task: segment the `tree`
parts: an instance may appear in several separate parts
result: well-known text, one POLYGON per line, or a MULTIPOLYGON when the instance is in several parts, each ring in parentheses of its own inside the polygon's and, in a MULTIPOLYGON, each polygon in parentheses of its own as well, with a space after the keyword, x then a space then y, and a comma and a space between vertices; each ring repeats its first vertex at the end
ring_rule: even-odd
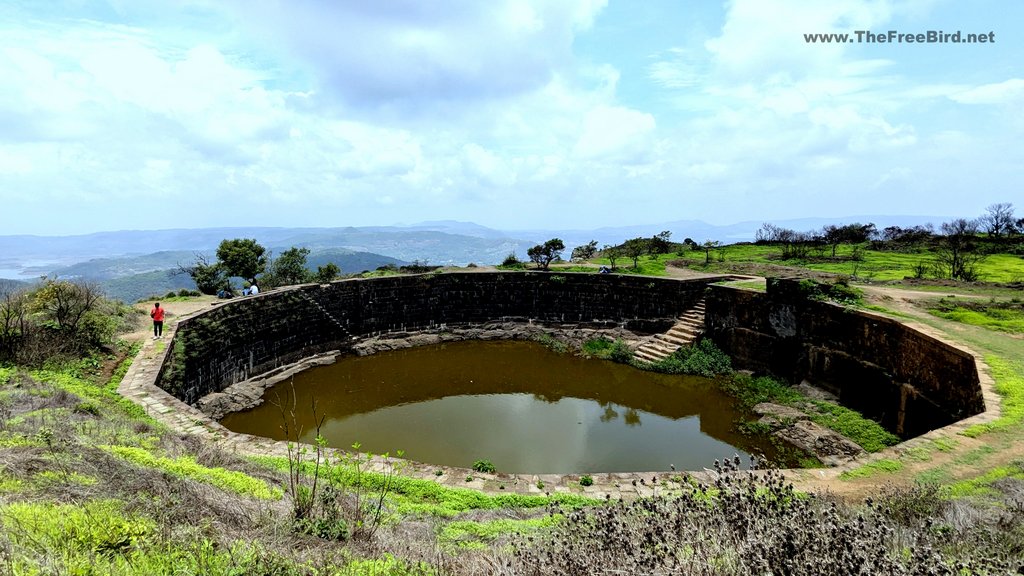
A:
POLYGON ((588 244, 574 248, 571 255, 571 260, 576 262, 585 261, 593 258, 597 250, 597 244, 596 240, 592 240, 588 244))
POLYGON ((341 271, 340 267, 332 262, 330 262, 322 266, 318 266, 316 273, 314 275, 314 281, 323 284, 329 283, 335 279, 340 275, 341 271))
POLYGON ((941 224, 941 229, 943 237, 937 251, 937 261, 940 272, 952 280, 969 281, 974 281, 979 278, 975 267, 985 256, 977 251, 973 241, 978 231, 978 223, 974 220, 961 219, 941 224))
POLYGON ((256 283, 256 277, 265 270, 267 262, 266 250, 253 239, 235 239, 229 240, 225 239, 220 244, 217 250, 216 255, 221 266, 227 275, 240 277, 252 283, 256 283))
POLYGON ((610 267, 613 269, 615 268, 615 262, 621 255, 621 251, 620 247, 606 244, 603 247, 601 251, 602 256, 608 259, 610 267))
POLYGON ((632 260, 634 269, 638 269, 638 259, 647 251, 648 247, 649 239, 640 237, 637 237, 626 241, 622 246, 623 255, 632 260))
POLYGON ((187 266, 179 264, 176 272, 171 273, 176 274, 184 273, 189 275, 195 283, 198 290, 204 294, 212 295, 217 293, 220 289, 230 289, 230 282, 222 267, 217 263, 211 264, 206 256, 200 253, 196 253, 194 264, 187 266))
POLYGON ((670 239, 671 235, 671 231, 665 230, 654 236, 648 240, 648 248, 649 254, 665 254, 669 252, 671 248, 671 243, 670 239))
POLYGON ((997 203, 991 205, 986 208, 986 213, 979 218, 979 223, 990 236, 997 237, 1012 233, 1015 227, 1014 210, 1011 203, 997 203))
POLYGON ((832 257, 836 257, 836 249, 839 244, 859 244, 865 242, 877 233, 874 223, 865 224, 856 223, 846 225, 827 225, 823 227, 821 237, 825 243, 831 246, 832 257))
POLYGON ((565 248, 563 241, 557 238, 553 238, 541 245, 537 245, 529 249, 527 253, 531 261, 540 265, 543 270, 547 270, 550 262, 560 257, 561 253, 565 248))
POLYGON ((41 314, 59 330, 71 333, 77 332, 80 323, 88 312, 95 310, 103 298, 98 285, 84 282, 74 282, 55 280, 46 280, 44 284, 34 295, 33 309, 41 314))
POLYGON ((710 262, 710 251, 721 246, 721 241, 714 241, 709 239, 704 242, 701 246, 705 253, 706 254, 705 265, 708 265, 710 262))
POLYGON ((310 253, 309 249, 304 247, 300 248, 293 247, 282 252, 280 256, 273 261, 270 267, 273 285, 291 285, 304 283, 310 281, 312 276, 306 267, 307 257, 310 253))

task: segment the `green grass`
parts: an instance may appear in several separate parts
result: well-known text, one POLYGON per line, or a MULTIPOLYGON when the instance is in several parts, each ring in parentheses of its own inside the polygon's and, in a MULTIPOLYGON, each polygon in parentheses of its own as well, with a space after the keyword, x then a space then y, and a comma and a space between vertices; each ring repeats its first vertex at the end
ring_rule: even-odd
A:
POLYGON ((999 418, 991 422, 974 425, 964 431, 964 435, 971 437, 976 437, 984 433, 1005 429, 1011 426, 1017 425, 1024 421, 1024 360, 1019 358, 1012 361, 993 355, 986 355, 985 361, 991 369, 992 376, 995 382, 994 387, 997 393, 1002 396, 1002 413, 999 418))
POLYGON ((438 533, 438 541, 443 545, 472 549, 485 549, 490 543, 503 536, 528 534, 553 526, 562 519, 560 515, 550 515, 539 518, 522 520, 512 519, 502 519, 482 522, 470 521, 454 521, 443 525, 438 533))
POLYGON ((985 445, 958 456, 954 460, 956 464, 971 466, 976 465, 990 455, 996 452, 995 448, 991 446, 985 445))
MULTIPOLYGON (((774 246, 747 244, 733 244, 724 249, 724 262, 719 262, 717 256, 713 255, 711 264, 705 266, 703 252, 688 252, 681 259, 691 262, 687 267, 699 270, 726 271, 729 264, 738 262, 785 266, 879 281, 898 280, 914 276, 914 267, 920 263, 931 264, 935 259, 934 254, 926 251, 911 253, 869 250, 866 244, 860 246, 862 260, 856 261, 851 259, 855 247, 846 245, 838 247, 836 259, 812 257, 807 259, 780 260, 781 248, 774 246)), ((977 267, 981 281, 1004 283, 1024 280, 1024 259, 1010 254, 993 254, 981 261, 977 267)), ((666 259, 680 259, 679 255, 671 255, 666 259)))
MULTIPOLYGON (((144 409, 130 400, 119 395, 116 391, 119 379, 115 382, 113 378, 106 385, 101 386, 63 371, 45 370, 36 370, 29 374, 36 380, 75 395, 81 398, 93 401, 117 411, 122 415, 138 421, 144 422, 157 429, 165 429, 162 425, 145 413, 144 409)), ((119 373, 122 378, 124 373, 119 370, 115 376, 119 373)))
POLYGON ((1024 334, 1024 307, 1010 307, 1006 305, 964 303, 962 306, 947 299, 942 299, 934 308, 930 308, 929 312, 938 317, 962 323, 983 327, 988 329, 1016 334, 1024 334))
POLYGON ((948 499, 969 498, 997 495, 998 491, 991 486, 994 482, 1008 478, 1024 479, 1024 467, 1019 464, 997 467, 978 477, 958 482, 942 487, 942 496, 948 499))
POLYGON ((901 439, 888 431, 875 421, 866 418, 857 412, 830 402, 820 401, 812 401, 818 413, 810 414, 812 421, 835 431, 856 443, 869 452, 876 452, 899 443, 901 439))
POLYGON ((96 500, 78 504, 28 503, 13 503, 0 508, 0 515, 6 528, 5 533, 18 547, 37 548, 41 552, 76 555, 85 558, 90 553, 101 554, 128 550, 137 545, 155 529, 155 523, 149 519, 124 513, 122 502, 114 500, 96 500))
POLYGON ((889 459, 882 459, 867 463, 859 467, 841 473, 839 477, 842 480, 848 480, 873 477, 879 475, 890 474, 898 472, 903 469, 903 463, 897 460, 889 459))
MULTIPOLYGON (((491 510, 505 508, 539 508, 556 503, 565 508, 572 509, 601 503, 601 501, 573 494, 529 495, 513 493, 492 495, 465 488, 449 488, 432 481, 397 475, 390 479, 391 492, 388 498, 392 511, 401 515, 418 515, 448 517, 473 510, 491 510)), ((358 485, 371 492, 379 490, 387 480, 384 474, 365 471, 358 475, 353 467, 340 465, 333 468, 331 481, 340 486, 354 487, 358 485)), ((285 457, 252 457, 255 462, 283 472, 288 469, 288 462, 285 457)))
POLYGON ((197 463, 190 457, 171 458, 155 456, 144 449, 135 447, 115 445, 111 446, 99 446, 99 448, 139 466, 158 469, 177 476, 188 478, 245 496, 250 496, 264 500, 276 500, 282 497, 283 491, 278 487, 271 488, 263 481, 240 472, 203 466, 197 463))
MULTIPOLYGON (((811 420, 844 436, 859 445, 868 452, 876 452, 900 442, 899 437, 889 432, 878 423, 861 415, 860 413, 830 402, 809 399, 784 382, 769 376, 763 376, 755 378, 741 374, 735 374, 730 378, 720 379, 720 386, 724 391, 737 399, 739 404, 748 410, 757 404, 768 402, 795 407, 805 411, 811 420), (813 406, 814 410, 805 410, 806 405, 813 406)), ((757 429, 757 424, 742 424, 743 429, 753 431, 757 429)))

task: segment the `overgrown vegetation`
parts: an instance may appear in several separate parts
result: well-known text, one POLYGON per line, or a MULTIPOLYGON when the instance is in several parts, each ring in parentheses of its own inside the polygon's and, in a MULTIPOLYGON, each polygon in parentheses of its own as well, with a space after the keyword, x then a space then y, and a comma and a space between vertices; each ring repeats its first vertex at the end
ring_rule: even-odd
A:
POLYGON ((954 516, 933 487, 883 491, 878 498, 854 509, 828 497, 803 497, 780 475, 770 471, 760 475, 737 472, 738 462, 718 467, 710 484, 689 479, 679 497, 643 499, 570 512, 547 533, 517 538, 513 574, 596 574, 600 573, 713 575, 768 574, 807 575, 836 574, 1010 574, 1024 565, 1024 509, 1018 508, 1002 516, 954 516))

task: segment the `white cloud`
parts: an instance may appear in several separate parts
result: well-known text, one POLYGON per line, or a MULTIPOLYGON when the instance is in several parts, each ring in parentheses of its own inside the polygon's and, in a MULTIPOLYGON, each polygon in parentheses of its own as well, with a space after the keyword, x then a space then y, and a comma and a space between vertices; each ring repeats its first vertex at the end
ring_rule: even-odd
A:
POLYGON ((1024 103, 1024 79, 1013 78, 1002 82, 982 85, 950 94, 949 98, 959 103, 968 104, 999 104, 1024 103))
POLYGON ((618 106, 598 106, 589 111, 583 120, 581 133, 574 149, 574 156, 587 160, 600 160, 605 159, 622 161, 627 164, 640 164, 646 161, 651 145, 650 137, 656 126, 655 118, 650 114, 618 106))

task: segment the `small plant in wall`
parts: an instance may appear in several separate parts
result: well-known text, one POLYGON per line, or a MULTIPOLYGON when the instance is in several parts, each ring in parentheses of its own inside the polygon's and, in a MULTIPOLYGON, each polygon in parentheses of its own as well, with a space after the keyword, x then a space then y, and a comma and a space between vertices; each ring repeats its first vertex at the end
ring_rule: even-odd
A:
POLYGON ((497 471, 493 463, 490 460, 482 459, 481 460, 477 460, 473 463, 472 468, 474 470, 481 473, 493 473, 497 471))
POLYGON ((580 478, 579 482, 581 486, 587 487, 588 486, 592 486, 594 482, 593 477, 589 475, 585 475, 580 478))

